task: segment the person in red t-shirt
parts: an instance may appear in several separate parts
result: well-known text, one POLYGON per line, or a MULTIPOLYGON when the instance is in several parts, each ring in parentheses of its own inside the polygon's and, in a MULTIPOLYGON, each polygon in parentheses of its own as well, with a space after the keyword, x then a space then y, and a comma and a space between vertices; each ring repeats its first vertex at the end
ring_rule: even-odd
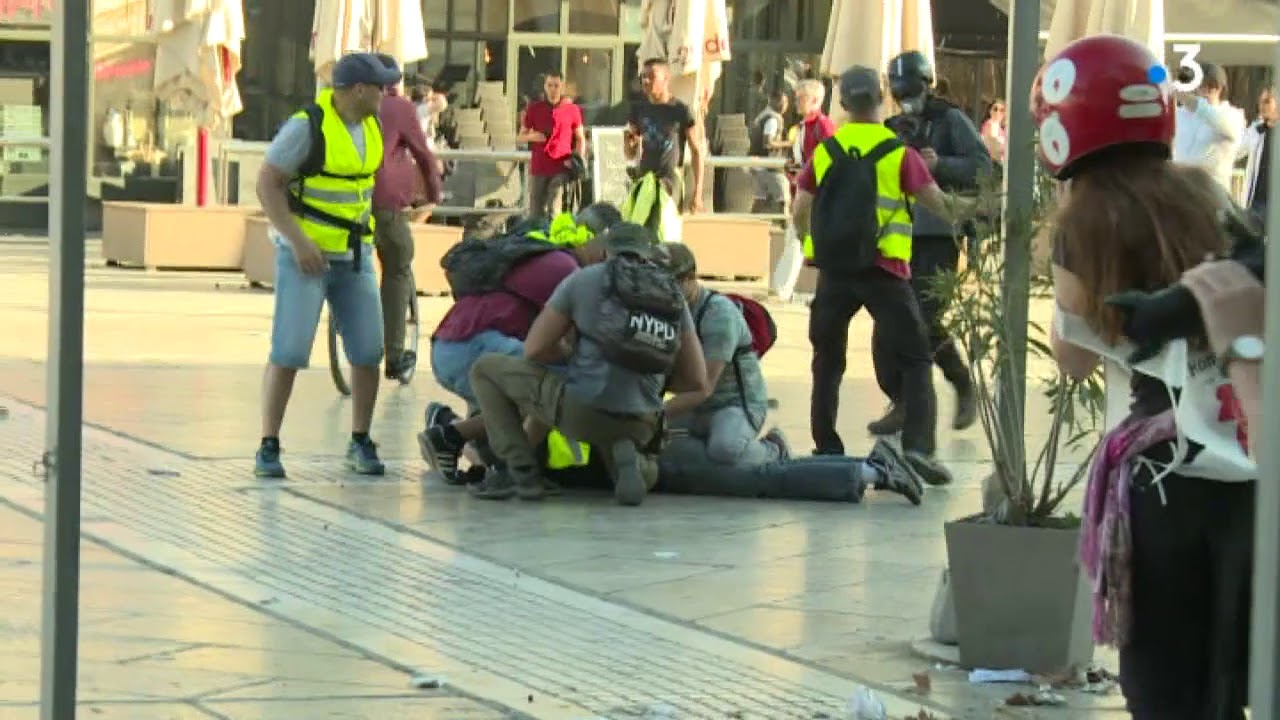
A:
POLYGON ((571 163, 573 157, 586 158, 586 139, 581 108, 563 95, 563 76, 557 71, 550 71, 545 74, 544 87, 545 99, 531 102, 524 113, 521 130, 517 137, 519 141, 528 143, 531 154, 529 170, 529 215, 553 217, 562 210, 564 186, 572 180, 571 163))

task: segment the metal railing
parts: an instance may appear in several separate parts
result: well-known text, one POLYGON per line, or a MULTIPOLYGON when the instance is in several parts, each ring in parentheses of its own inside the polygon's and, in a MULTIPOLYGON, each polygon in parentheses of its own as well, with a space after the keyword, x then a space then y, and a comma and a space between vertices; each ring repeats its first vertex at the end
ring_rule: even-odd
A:
MULTIPOLYGON (((522 188, 518 202, 515 206, 487 207, 442 204, 433 209, 433 215, 441 217, 455 217, 494 214, 524 213, 527 204, 525 169, 530 161, 531 153, 527 150, 503 150, 487 148, 464 149, 438 148, 435 153, 442 161, 496 163, 517 163, 520 167, 522 188)), ((219 143, 215 157, 218 199, 225 203, 229 195, 230 163, 243 159, 262 158, 269 143, 255 141, 227 140, 219 143)), ((706 159, 707 169, 763 169, 782 170, 787 166, 783 158, 708 155, 706 159)), ((713 213, 718 217, 729 219, 763 219, 785 223, 786 215, 782 213, 713 213)))

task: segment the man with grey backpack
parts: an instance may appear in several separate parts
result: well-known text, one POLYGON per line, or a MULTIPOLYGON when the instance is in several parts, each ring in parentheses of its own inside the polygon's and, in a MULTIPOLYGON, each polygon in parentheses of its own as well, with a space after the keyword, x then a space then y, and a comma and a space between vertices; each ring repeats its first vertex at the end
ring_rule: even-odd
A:
POLYGON ((656 466, 651 457, 661 444, 664 390, 687 398, 693 407, 711 394, 702 351, 684 295, 667 268, 653 260, 658 250, 654 234, 642 227, 624 222, 603 235, 606 262, 575 271, 559 285, 533 323, 525 339, 523 359, 494 354, 482 356, 471 369, 470 384, 481 411, 491 449, 500 465, 471 491, 479 498, 541 500, 546 492, 540 464, 523 428, 523 419, 531 417, 558 428, 569 439, 587 443, 603 452, 619 504, 640 505, 656 480, 656 466), (567 363, 567 373, 557 374, 547 366, 567 363))

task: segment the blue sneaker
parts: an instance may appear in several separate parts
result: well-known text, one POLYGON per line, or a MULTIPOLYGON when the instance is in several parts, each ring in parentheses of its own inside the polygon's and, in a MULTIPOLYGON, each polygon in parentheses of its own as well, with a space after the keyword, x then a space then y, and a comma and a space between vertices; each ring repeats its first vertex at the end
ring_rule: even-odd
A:
POLYGON ((376 445, 367 435, 358 439, 354 437, 349 444, 346 457, 347 467, 358 474, 379 476, 385 474, 385 464, 378 458, 376 445))
POLYGON ((281 451, 278 439, 269 438, 263 440, 255 456, 255 476, 262 478, 286 478, 286 472, 280 459, 281 451))

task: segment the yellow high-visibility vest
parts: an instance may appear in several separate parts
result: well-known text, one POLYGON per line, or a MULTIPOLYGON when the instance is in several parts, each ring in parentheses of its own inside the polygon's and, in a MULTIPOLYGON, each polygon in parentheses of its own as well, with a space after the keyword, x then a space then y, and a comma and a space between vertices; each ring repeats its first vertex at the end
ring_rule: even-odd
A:
MULTIPOLYGON (((905 154, 905 147, 900 147, 882 157, 876 165, 877 181, 877 217, 883 232, 878 242, 879 253, 887 259, 910 261, 912 249, 912 222, 909 200, 901 186, 901 167, 905 154)), ((855 149, 861 154, 866 154, 882 142, 897 136, 882 124, 862 123, 846 123, 835 132, 834 138, 847 153, 855 149)), ((813 150, 812 163, 816 182, 819 188, 832 164, 832 158, 822 143, 813 150)), ((806 260, 814 260, 813 238, 807 234, 803 240, 803 253, 806 260)))
MULTIPOLYGON (((295 178, 290 182, 291 206, 301 230, 325 253, 345 253, 350 247, 351 229, 339 226, 306 211, 311 209, 356 225, 363 225, 368 232, 361 231, 361 241, 371 244, 373 240, 372 199, 376 173, 383 159, 383 139, 378 119, 372 116, 363 121, 365 151, 363 159, 358 153, 351 135, 333 105, 333 91, 327 88, 317 95, 316 103, 322 110, 321 131, 326 149, 321 174, 295 178)), ((307 119, 307 111, 297 112, 293 117, 307 119)))
POLYGON ((547 468, 553 470, 558 470, 588 465, 590 457, 590 446, 586 443, 569 439, 553 427, 547 438, 548 453, 547 468))

